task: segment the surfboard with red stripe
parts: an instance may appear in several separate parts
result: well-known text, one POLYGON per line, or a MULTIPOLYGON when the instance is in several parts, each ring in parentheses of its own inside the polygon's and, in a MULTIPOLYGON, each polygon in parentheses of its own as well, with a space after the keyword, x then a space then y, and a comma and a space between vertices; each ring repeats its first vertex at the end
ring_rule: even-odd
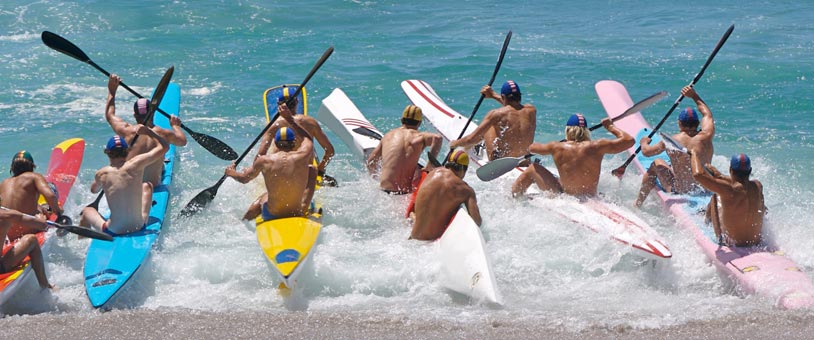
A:
MULTIPOLYGON (((656 195, 663 205, 676 219, 676 223, 692 234, 701 250, 720 273, 726 275, 739 285, 742 291, 771 298, 778 307, 790 309, 810 307, 814 305, 814 284, 802 268, 786 256, 780 248, 770 242, 766 245, 750 247, 731 247, 718 244, 712 226, 704 222, 704 210, 710 200, 710 194, 688 195, 677 195, 657 190, 656 195)), ((621 83, 610 80, 602 80, 594 86, 608 116, 615 116, 632 106, 633 102, 626 89, 621 83)), ((640 113, 636 113, 615 123, 617 127, 636 137, 636 144, 627 151, 632 155, 638 147, 638 141, 650 132, 651 127, 640 113)), ((664 153, 650 157, 646 157, 639 153, 633 163, 643 174, 656 158, 661 158, 669 163, 669 157, 664 153)), ((654 142, 658 141, 658 135, 654 135, 654 142)))
MULTIPOLYGON (((644 257, 659 259, 671 258, 672 254, 665 242, 647 223, 628 210, 616 204, 599 199, 591 199, 579 200, 575 198, 559 196, 551 198, 541 194, 533 187, 528 190, 534 198, 529 202, 549 214, 556 215, 597 232, 608 235, 612 240, 631 247, 644 257)), ((413 104, 421 108, 426 121, 430 122, 447 141, 457 139, 468 119, 447 105, 428 83, 420 80, 405 80, 401 84, 402 89, 413 104)), ((476 150, 469 148, 470 166, 480 167, 489 162, 484 150, 476 150)), ((502 185, 509 185, 524 169, 517 167, 497 181, 502 185)), ((477 128, 477 124, 473 122, 468 125, 465 135, 471 133, 477 128)))
MULTIPOLYGON (((79 138, 72 138, 64 141, 56 145, 52 150, 48 167, 45 174, 45 178, 56 192, 59 205, 63 206, 77 177, 83 158, 85 146, 84 140, 79 138)), ((32 277, 33 271, 30 266, 29 260, 27 256, 22 263, 9 272, 0 274, 0 307, 26 283, 28 277, 32 277)), ((37 239, 44 254, 54 233, 47 231, 36 233, 37 239)), ((15 242, 11 242, 3 247, 3 254, 14 246, 15 242)), ((41 195, 39 202, 41 204, 46 202, 41 195)), ((53 215, 48 219, 55 221, 57 216, 53 215)))
POLYGON ((340 88, 335 88, 330 95, 324 99, 316 115, 316 119, 326 126, 337 135, 350 150, 358 160, 364 163, 369 155, 379 143, 383 135, 374 125, 370 123, 356 106, 340 88))

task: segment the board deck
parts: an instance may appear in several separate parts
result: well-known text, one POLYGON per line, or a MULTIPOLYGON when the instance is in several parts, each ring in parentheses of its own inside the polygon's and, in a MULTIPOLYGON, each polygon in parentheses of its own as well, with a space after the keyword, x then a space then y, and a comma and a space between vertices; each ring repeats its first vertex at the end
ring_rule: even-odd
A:
MULTIPOLYGON (((94 308, 109 308, 114 299, 124 288, 137 272, 146 262, 163 226, 168 208, 173 171, 176 158, 176 147, 171 144, 164 156, 164 170, 162 174, 161 185, 154 187, 153 202, 146 225, 142 230, 132 233, 114 236, 112 242, 92 239, 89 245, 84 267, 84 276, 86 292, 91 303, 94 308)), ((159 106, 165 112, 172 115, 180 116, 180 101, 181 91, 178 84, 170 83, 159 106)), ((154 117, 154 125, 167 129, 171 128, 169 119, 157 112, 154 117)))
MULTIPOLYGON (((56 191, 59 205, 63 207, 77 176, 81 165, 85 147, 84 139, 72 138, 57 144, 52 150, 46 172, 44 176, 56 191)), ((8 300, 24 285, 26 281, 33 273, 28 256, 23 262, 9 272, 0 274, 0 307, 8 300)), ((36 234, 38 242, 43 253, 47 253, 48 244, 53 236, 52 232, 44 231, 36 234)), ((15 242, 11 242, 3 247, 3 254, 14 246, 15 242)), ((48 218, 54 222, 58 216, 52 215, 48 218)), ((45 203, 44 197, 40 196, 39 204, 45 203)))
MULTIPOLYGON (((768 242, 764 245, 749 247, 731 247, 724 245, 718 245, 712 226, 704 221, 704 212, 710 199, 710 193, 691 195, 678 195, 657 190, 656 195, 665 209, 671 213, 681 227, 692 234, 700 249, 719 272, 730 278, 747 294, 755 294, 770 298, 778 307, 790 309, 810 307, 814 305, 814 284, 802 268, 788 258, 780 248, 768 242)), ((595 85, 596 91, 609 117, 614 116, 631 106, 633 102, 626 89, 621 83, 610 80, 602 80, 595 85)), ((651 128, 641 113, 636 113, 615 123, 616 126, 630 134, 637 136, 635 145, 627 151, 632 155, 638 147, 640 138, 649 134, 651 128)), ((639 153, 632 164, 643 174, 656 158, 669 159, 665 153, 650 157, 646 157, 639 153)), ((654 142, 658 142, 658 135, 654 135, 654 142)))
MULTIPOLYGON (((300 84, 284 84, 272 87, 264 91, 263 98, 266 120, 268 123, 277 113, 277 104, 279 96, 283 93, 284 87, 288 87, 291 95, 300 87, 300 84)), ((306 88, 303 88, 298 97, 298 105, 295 113, 300 114, 308 115, 307 96, 306 88)))
MULTIPOLYGON (((669 259, 672 255, 664 240, 646 223, 629 210, 618 205, 599 199, 578 200, 562 195, 554 197, 544 197, 534 188, 528 189, 536 197, 528 202, 540 208, 549 214, 557 215, 596 232, 608 235, 612 240, 631 247, 640 255, 648 258, 659 259, 669 259)), ((456 139, 468 120, 446 104, 428 83, 420 80, 405 80, 401 84, 403 90, 411 101, 422 109, 425 119, 431 123, 447 141, 456 139)), ((467 149, 470 159, 470 167, 480 167, 489 162, 483 150, 467 149)), ((523 172, 523 168, 517 167, 505 175, 503 182, 516 178, 523 172)), ((473 122, 467 126, 467 135, 477 128, 477 124, 473 122)))

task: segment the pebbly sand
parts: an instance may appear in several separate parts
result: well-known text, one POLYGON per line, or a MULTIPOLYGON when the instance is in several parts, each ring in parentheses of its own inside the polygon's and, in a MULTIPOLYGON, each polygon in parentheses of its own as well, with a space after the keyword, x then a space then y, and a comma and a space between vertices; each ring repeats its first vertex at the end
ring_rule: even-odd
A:
MULTIPOLYGON (((188 310, 157 310, 138 309, 104 312, 7 316, 0 321, 0 334, 3 338, 24 339, 262 339, 275 338, 298 339, 555 339, 613 338, 626 339, 811 339, 814 335, 814 313, 810 311, 789 311, 769 310, 762 314, 732 316, 653 329, 634 329, 630 327, 612 327, 597 325, 581 330, 573 330, 498 319, 461 323, 423 319, 417 316, 380 315, 359 313, 294 312, 286 313, 256 312, 239 312, 219 313, 188 310)), ((547 319, 546 324, 556 324, 547 319)))

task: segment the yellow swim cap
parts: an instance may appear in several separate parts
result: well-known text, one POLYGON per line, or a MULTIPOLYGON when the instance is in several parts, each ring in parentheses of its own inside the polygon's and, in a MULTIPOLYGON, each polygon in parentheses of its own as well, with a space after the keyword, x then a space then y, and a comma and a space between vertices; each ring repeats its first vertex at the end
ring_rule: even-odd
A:
POLYGON ((414 105, 407 105, 404 110, 403 112, 402 119, 411 119, 417 121, 422 121, 422 109, 414 105))
POLYGON ((468 155, 463 148, 457 148, 452 152, 447 160, 447 163, 451 163, 456 164, 462 166, 468 167, 469 163, 469 159, 468 155))

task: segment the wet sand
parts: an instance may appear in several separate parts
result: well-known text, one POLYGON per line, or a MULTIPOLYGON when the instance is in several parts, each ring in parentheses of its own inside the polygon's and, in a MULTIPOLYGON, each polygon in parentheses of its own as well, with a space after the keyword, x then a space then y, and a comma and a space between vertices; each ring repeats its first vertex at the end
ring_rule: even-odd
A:
MULTIPOLYGON (((536 339, 546 338, 567 339, 602 338, 635 339, 811 339, 814 332, 814 313, 810 311, 771 311, 758 315, 727 316, 719 319, 693 322, 654 329, 635 329, 631 327, 611 327, 599 325, 580 330, 570 330, 557 326, 542 326, 525 322, 498 319, 461 323, 433 320, 410 316, 352 313, 296 312, 286 313, 256 312, 240 312, 218 313, 187 310, 152 310, 140 309, 99 313, 44 314, 24 316, 7 316, 0 321, 0 333, 4 338, 25 339, 263 339, 271 338, 302 339, 536 339)), ((541 320, 540 324, 557 325, 551 320, 541 320)))

